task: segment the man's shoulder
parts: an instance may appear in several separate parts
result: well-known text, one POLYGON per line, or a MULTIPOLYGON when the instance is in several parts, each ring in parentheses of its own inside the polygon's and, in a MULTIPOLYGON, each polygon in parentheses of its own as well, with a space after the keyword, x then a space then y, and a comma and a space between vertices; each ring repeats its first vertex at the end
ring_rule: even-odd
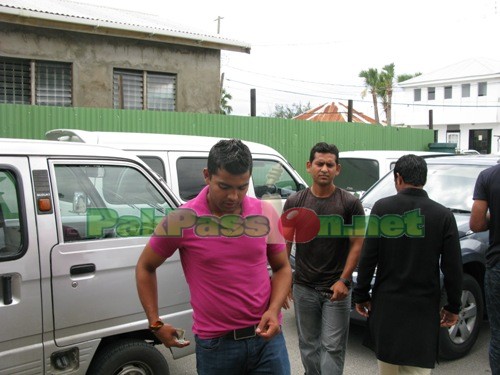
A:
POLYGON ((300 190, 293 194, 288 197, 286 201, 286 205, 289 206, 295 206, 299 201, 303 200, 304 196, 306 195, 309 188, 305 188, 307 189, 300 190))

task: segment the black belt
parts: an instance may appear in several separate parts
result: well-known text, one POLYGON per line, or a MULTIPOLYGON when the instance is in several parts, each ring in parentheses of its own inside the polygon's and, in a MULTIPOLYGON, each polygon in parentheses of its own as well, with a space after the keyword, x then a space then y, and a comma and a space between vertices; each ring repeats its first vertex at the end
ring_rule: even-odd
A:
POLYGON ((251 338, 256 336, 256 332, 255 331, 257 327, 257 325, 253 325, 251 326, 234 330, 229 332, 223 336, 221 337, 228 338, 235 340, 241 340, 251 338))

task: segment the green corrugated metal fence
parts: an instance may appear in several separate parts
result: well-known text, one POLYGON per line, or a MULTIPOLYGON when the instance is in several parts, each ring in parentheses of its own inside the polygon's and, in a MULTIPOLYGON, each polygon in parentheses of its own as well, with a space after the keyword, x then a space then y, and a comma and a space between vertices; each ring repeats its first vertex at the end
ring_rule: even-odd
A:
POLYGON ((232 137, 266 144, 276 149, 285 156, 306 179, 305 164, 308 158, 310 149, 316 142, 323 141, 336 144, 341 151, 379 149, 410 150, 428 150, 427 145, 434 140, 433 131, 406 128, 386 127, 375 125, 303 121, 271 118, 231 116, 191 113, 83 108, 71 108, 0 104, 0 137, 9 138, 43 139, 46 131, 57 128, 70 128, 88 130, 154 133, 165 133, 222 137, 232 137))

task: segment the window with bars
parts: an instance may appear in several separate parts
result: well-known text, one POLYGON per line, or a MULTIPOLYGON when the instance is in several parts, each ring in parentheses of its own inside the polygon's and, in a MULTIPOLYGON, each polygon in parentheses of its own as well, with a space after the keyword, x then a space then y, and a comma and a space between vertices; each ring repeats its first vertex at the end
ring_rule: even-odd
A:
POLYGON ((53 62, 45 61, 36 61, 24 59, 6 58, 0 57, 0 103, 17 104, 32 104, 50 106, 72 106, 72 68, 70 63, 53 62))
POLYGON ((166 111, 175 111, 176 81, 176 75, 170 74, 147 72, 128 70, 114 69, 114 93, 113 98, 114 108, 121 109, 142 109, 166 111))

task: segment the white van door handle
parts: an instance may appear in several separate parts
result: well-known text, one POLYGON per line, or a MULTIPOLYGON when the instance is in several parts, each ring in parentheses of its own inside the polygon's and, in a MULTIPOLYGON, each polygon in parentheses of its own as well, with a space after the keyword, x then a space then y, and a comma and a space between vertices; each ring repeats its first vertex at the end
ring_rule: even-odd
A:
POLYGON ((91 273, 95 273, 96 268, 95 264, 89 263, 90 264, 85 264, 75 265, 70 268, 70 275, 73 276, 91 273))

